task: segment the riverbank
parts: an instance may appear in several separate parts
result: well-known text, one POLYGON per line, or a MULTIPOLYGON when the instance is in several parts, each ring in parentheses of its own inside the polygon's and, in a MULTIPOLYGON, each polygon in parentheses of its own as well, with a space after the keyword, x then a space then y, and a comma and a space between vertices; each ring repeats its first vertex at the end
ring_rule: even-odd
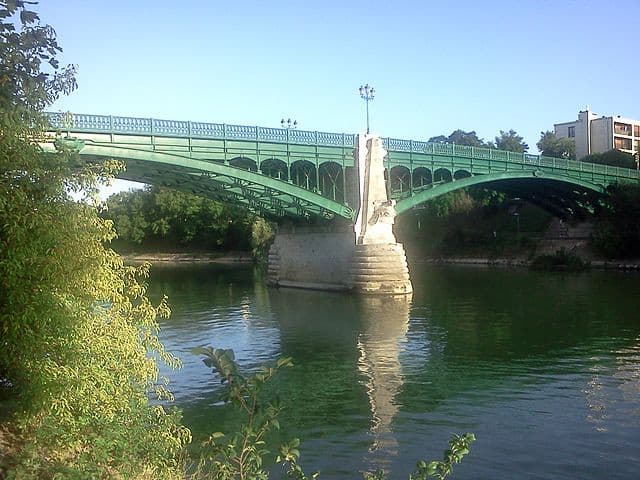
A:
MULTIPOLYGON (((425 257, 416 261, 417 263, 432 264, 453 264, 468 265, 491 266, 516 267, 529 267, 531 264, 531 260, 520 258, 500 258, 478 257, 425 257)), ((617 270, 640 271, 640 260, 614 260, 586 259, 590 264, 591 268, 606 270, 617 270)))
MULTIPOLYGON (((136 264, 145 262, 158 263, 185 263, 189 262, 204 263, 218 263, 229 264, 240 263, 245 264, 255 262, 254 258, 247 252, 225 252, 223 253, 132 253, 122 254, 125 261, 136 264)), ((412 261, 421 264, 439 264, 491 266, 498 267, 530 267, 531 260, 519 257, 424 257, 415 259, 412 261)), ((616 260, 586 259, 590 264, 591 268, 606 270, 640 271, 640 259, 632 260, 616 260)))
POLYGON ((127 262, 134 263, 142 263, 146 262, 157 263, 180 263, 187 262, 210 263, 250 263, 254 262, 253 256, 247 252, 226 252, 204 253, 150 253, 123 253, 122 256, 127 262))

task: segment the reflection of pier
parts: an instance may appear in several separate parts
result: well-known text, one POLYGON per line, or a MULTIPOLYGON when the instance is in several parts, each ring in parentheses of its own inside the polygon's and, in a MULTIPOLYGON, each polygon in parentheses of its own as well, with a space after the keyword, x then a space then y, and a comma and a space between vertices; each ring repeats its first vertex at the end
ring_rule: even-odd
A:
POLYGON ((408 297, 366 297, 360 299, 359 304, 363 325, 357 344, 360 355, 358 362, 358 370, 366 378, 365 382, 372 415, 370 431, 373 438, 370 450, 383 452, 387 454, 397 454, 397 441, 392 432, 392 422, 399 408, 394 399, 404 382, 399 356, 402 342, 406 337, 409 320, 409 310, 412 298, 408 297))

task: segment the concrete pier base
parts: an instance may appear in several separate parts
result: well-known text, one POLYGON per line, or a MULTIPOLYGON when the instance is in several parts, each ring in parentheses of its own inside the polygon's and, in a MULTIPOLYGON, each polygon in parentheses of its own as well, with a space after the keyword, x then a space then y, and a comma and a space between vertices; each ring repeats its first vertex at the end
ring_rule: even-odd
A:
POLYGON ((269 251, 268 262, 268 285, 275 286, 339 291, 350 289, 349 280, 349 267, 354 247, 354 237, 353 232, 328 231, 324 232, 304 229, 298 229, 294 231, 278 233, 269 251))
POLYGON ((405 295, 413 293, 404 249, 401 243, 393 244, 375 244, 355 245, 353 254, 350 264, 349 272, 350 276, 349 281, 350 289, 357 293, 380 295, 405 295))

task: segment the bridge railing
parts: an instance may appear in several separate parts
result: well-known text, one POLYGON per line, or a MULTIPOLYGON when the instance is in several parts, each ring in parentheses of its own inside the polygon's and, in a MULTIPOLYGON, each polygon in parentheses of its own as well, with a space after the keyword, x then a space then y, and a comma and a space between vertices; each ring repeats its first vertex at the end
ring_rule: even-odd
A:
POLYGON ((559 158, 480 147, 460 145, 452 143, 444 143, 422 142, 390 138, 383 138, 383 144, 387 150, 400 152, 428 154, 447 156, 460 156, 470 158, 502 161, 515 164, 522 164, 589 172, 626 178, 640 178, 640 171, 621 167, 597 164, 559 158))
POLYGON ((100 115, 60 113, 47 113, 51 127, 64 131, 167 136, 182 137, 241 140, 328 146, 348 147, 353 148, 355 144, 355 135, 351 134, 311 131, 253 126, 170 120, 163 120, 151 118, 127 117, 100 115))

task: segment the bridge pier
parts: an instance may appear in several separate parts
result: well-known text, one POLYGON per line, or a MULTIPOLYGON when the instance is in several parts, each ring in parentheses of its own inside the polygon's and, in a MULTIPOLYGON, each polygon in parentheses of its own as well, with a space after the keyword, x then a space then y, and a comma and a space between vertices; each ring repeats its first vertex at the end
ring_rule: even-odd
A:
POLYGON ((363 294, 386 295, 407 295, 413 293, 403 246, 396 242, 392 229, 396 213, 395 202, 388 200, 384 175, 383 159, 386 153, 379 137, 371 135, 360 135, 354 155, 357 162, 359 203, 357 219, 353 227, 328 227, 323 230, 310 227, 282 229, 277 235, 269 252, 268 281, 270 285, 329 290, 348 290, 363 294))
POLYGON ((268 283, 273 286, 292 287, 325 290, 345 291, 350 289, 348 268, 353 255, 354 245, 353 231, 347 226, 346 228, 329 227, 325 228, 311 227, 281 227, 276 235, 268 256, 268 283))

